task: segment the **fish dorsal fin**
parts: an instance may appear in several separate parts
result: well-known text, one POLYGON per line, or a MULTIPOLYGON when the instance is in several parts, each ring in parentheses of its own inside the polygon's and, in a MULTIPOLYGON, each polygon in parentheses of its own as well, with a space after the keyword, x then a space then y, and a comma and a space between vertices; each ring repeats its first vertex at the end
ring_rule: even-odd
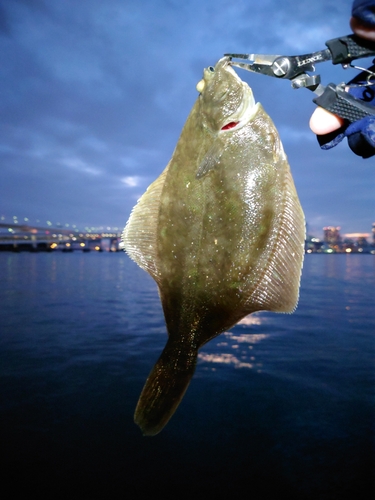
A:
POLYGON ((266 310, 276 312, 290 313, 294 311, 298 302, 300 278, 304 252, 305 224, 304 216, 300 206, 298 198, 290 171, 288 171, 284 179, 283 206, 280 215, 280 221, 277 228, 277 232, 267 264, 260 276, 259 282, 245 302, 253 311, 254 304, 257 310, 266 310))
POLYGON ((133 209, 122 235, 122 240, 129 256, 133 260, 153 277, 158 284, 160 279, 157 263, 157 228, 159 213, 161 196, 167 173, 169 167, 169 163, 160 176, 149 186, 147 190, 138 201, 137 205, 133 209))
POLYGON ((223 153, 223 146, 217 138, 213 144, 204 157, 199 166, 196 174, 196 178, 199 179, 203 177, 211 170, 215 169, 219 165, 221 157, 223 153))

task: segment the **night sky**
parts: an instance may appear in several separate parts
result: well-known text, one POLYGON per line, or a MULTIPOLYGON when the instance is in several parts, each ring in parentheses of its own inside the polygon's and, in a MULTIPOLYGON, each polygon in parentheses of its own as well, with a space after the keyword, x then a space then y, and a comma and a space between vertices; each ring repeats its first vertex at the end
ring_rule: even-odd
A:
MULTIPOLYGON (((195 87, 202 76, 203 68, 214 64, 227 52, 241 52, 291 55, 308 53, 325 48, 326 40, 350 33, 351 0, 261 0, 141 0, 0 0, 0 162, 0 215, 9 221, 15 216, 20 220, 75 224, 79 227, 92 226, 123 227, 134 204, 147 187, 162 171, 171 157, 182 128, 198 94, 195 87)), ((313 94, 306 89, 293 90, 289 81, 269 78, 238 70, 239 75, 252 87, 256 101, 260 101, 277 126, 287 153, 310 233, 321 236, 323 225, 341 226, 343 232, 370 232, 374 220, 375 160, 356 157, 344 142, 330 151, 321 151, 307 124, 315 106, 312 102, 313 94)), ((323 83, 347 81, 356 73, 326 63, 316 66, 323 83)), ((369 66, 372 60, 364 60, 361 64, 369 66)))

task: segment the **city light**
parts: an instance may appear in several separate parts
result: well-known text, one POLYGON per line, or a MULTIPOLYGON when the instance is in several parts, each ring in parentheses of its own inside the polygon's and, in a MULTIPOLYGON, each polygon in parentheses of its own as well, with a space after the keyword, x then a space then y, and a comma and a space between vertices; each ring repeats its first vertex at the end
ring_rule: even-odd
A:
MULTIPOLYGON (((95 251, 114 252, 123 251, 124 247, 121 237, 123 229, 113 226, 87 226, 83 229, 74 224, 66 223, 55 223, 49 220, 44 223, 37 219, 32 220, 22 214, 22 218, 16 215, 8 216, 0 215, 0 250, 18 251, 22 250, 39 251, 47 250, 66 251, 78 251, 86 252, 95 251)), ((305 254, 311 254, 315 253, 330 254, 343 253, 347 255, 356 254, 370 254, 375 255, 375 221, 369 233, 354 232, 342 234, 340 226, 323 226, 323 238, 319 238, 314 235, 307 235, 305 242, 305 254)))

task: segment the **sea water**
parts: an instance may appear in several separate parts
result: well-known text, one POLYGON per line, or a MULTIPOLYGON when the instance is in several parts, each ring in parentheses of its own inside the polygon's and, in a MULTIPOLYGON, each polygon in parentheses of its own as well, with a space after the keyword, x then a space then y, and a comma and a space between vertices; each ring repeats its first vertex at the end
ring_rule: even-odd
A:
POLYGON ((247 317, 232 329, 207 344, 201 349, 195 375, 180 406, 164 430, 155 437, 143 437, 133 421, 134 408, 148 374, 166 342, 165 324, 155 282, 123 253, 2 253, 0 257, 0 437, 2 489, 12 491, 6 498, 23 497, 80 499, 91 498, 147 498, 152 494, 165 498, 188 498, 205 495, 211 498, 292 499, 370 499, 374 493, 375 257, 371 255, 306 255, 304 264, 299 305, 294 315, 259 313, 247 317))

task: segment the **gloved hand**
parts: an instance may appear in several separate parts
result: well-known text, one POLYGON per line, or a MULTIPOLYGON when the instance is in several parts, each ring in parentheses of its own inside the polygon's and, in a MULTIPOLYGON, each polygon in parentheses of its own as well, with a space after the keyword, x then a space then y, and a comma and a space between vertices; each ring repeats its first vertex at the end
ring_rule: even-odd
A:
POLYGON ((346 136, 348 139, 348 143, 351 150, 356 154, 364 158, 368 158, 375 155, 375 116, 373 117, 366 117, 359 121, 346 125, 335 131, 325 135, 317 136, 319 144, 324 151, 332 148, 341 142, 346 136))
MULTIPOLYGON (((338 144, 347 136, 349 146, 354 153, 364 158, 368 158, 375 155, 375 114, 353 123, 347 122, 340 128, 328 134, 316 136, 322 149, 326 150, 332 148, 338 144)), ((347 84, 349 85, 357 85, 349 87, 349 93, 355 97, 375 106, 375 84, 368 86, 364 86, 370 73, 363 71, 347 84)), ((373 72, 375 71, 375 65, 368 69, 373 72)))
MULTIPOLYGON (((317 137, 322 149, 329 149, 335 146, 347 136, 349 146, 354 153, 364 158, 368 158, 375 155, 375 115, 353 123, 344 123, 341 128, 324 135, 318 135, 317 137)), ((375 0, 354 0, 352 7, 352 16, 350 23, 353 30, 357 35, 369 40, 375 41, 375 0)), ((375 106, 375 81, 372 79, 373 86, 363 87, 351 87, 349 92, 357 98, 361 99, 375 106)), ((349 83, 364 84, 369 73, 361 73, 349 83)), ((369 70, 374 71, 375 65, 369 70)))
POLYGON ((375 0, 354 0, 352 7, 352 16, 360 21, 369 27, 375 26, 375 0))

